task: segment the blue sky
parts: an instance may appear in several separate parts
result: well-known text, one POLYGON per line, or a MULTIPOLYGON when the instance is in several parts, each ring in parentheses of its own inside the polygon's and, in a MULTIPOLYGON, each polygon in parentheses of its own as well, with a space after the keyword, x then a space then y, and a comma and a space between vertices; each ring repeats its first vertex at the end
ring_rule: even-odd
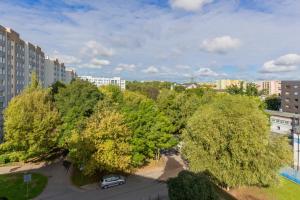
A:
POLYGON ((300 0, 150 0, 19 0, 0 0, 0 24, 13 29, 20 33, 22 38, 42 47, 48 56, 58 58, 68 66, 76 69, 80 75, 109 76, 120 76, 130 80, 166 80, 182 82, 188 81, 193 76, 199 81, 210 81, 223 78, 252 80, 273 79, 300 79, 300 0))

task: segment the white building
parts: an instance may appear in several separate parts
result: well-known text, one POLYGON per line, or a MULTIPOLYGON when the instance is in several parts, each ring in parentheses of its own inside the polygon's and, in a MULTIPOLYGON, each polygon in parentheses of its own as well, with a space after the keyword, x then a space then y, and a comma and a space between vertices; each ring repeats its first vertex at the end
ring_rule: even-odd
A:
POLYGON ((57 60, 52 60, 47 57, 45 60, 45 75, 46 73, 45 80, 45 86, 47 87, 58 81, 63 82, 61 83, 66 83, 66 72, 65 68, 64 63, 58 63, 60 62, 56 59, 57 60))
POLYGON ((72 69, 66 69, 66 75, 65 82, 68 84, 74 79, 77 77, 76 71, 72 69))
POLYGON ((267 113, 270 114, 271 130, 271 132, 281 134, 290 135, 288 136, 293 136, 293 144, 294 164, 294 169, 300 170, 300 114, 296 114, 284 112, 276 111, 269 111, 268 109, 267 113))
POLYGON ((107 78, 101 77, 85 76, 79 76, 82 80, 86 80, 90 82, 95 84, 98 87, 106 85, 115 85, 119 86, 121 90, 125 90, 126 88, 126 81, 121 79, 120 77, 107 78))
POLYGON ((273 111, 269 110, 266 112, 270 115, 271 131, 271 132, 276 133, 283 134, 292 135, 293 132, 292 132, 295 127, 299 126, 299 124, 300 114, 286 113, 288 112, 273 111))

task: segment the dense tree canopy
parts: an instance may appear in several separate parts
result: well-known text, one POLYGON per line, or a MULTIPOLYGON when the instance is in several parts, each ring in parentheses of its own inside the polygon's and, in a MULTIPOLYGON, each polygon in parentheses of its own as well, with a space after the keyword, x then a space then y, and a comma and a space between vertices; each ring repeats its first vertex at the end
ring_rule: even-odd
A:
POLYGON ((201 99, 195 94, 190 92, 188 93, 184 92, 180 93, 178 93, 172 90, 168 90, 164 89, 160 94, 157 100, 157 104, 160 110, 161 110, 169 117, 171 121, 174 126, 174 134, 181 134, 182 130, 185 128, 187 120, 197 109, 200 104, 201 99))
POLYGON ((207 170, 216 178, 218 184, 228 187, 232 187, 246 185, 268 185, 274 183, 277 178, 278 170, 290 161, 290 150, 287 141, 280 137, 270 137, 269 121, 267 116, 261 108, 260 100, 252 97, 227 95, 222 95, 207 103, 201 106, 195 114, 189 120, 183 136, 183 141, 184 145, 183 150, 184 154, 190 163, 190 169, 195 172, 201 172, 207 170))
POLYGON ((176 178, 172 178, 168 180, 167 185, 168 183, 168 191, 170 200, 218 200, 219 198, 216 191, 215 187, 212 183, 208 178, 208 177, 202 174, 196 174, 192 172, 187 171, 183 171, 179 173, 179 174, 176 178))
POLYGON ((271 110, 279 111, 278 110, 280 109, 281 105, 281 99, 280 97, 276 95, 271 95, 273 96, 266 97, 265 101, 266 107, 266 109, 271 110))
POLYGON ((114 110, 108 109, 110 110, 100 110, 94 113, 89 119, 86 124, 86 126, 82 133, 74 132, 72 135, 70 142, 71 149, 70 150, 70 156, 78 166, 84 167, 84 174, 92 175, 99 171, 103 170, 112 172, 119 171, 127 171, 130 169, 131 159, 131 147, 130 142, 131 136, 131 132, 125 124, 124 116, 114 110))
POLYGON ((59 114, 52 101, 49 90, 41 89, 36 81, 32 80, 31 85, 20 94, 12 99, 9 104, 4 113, 5 123, 4 121, 5 138, 1 148, 9 152, 19 153, 20 159, 25 159, 44 154, 48 152, 57 145, 58 134, 56 128, 60 122, 59 114))
POLYGON ((55 103, 60 113, 63 123, 61 128, 62 136, 62 142, 64 142, 71 132, 73 130, 77 128, 82 128, 85 121, 93 112, 96 104, 102 98, 102 94, 96 86, 92 84, 87 81, 77 79, 73 81, 65 87, 60 87, 58 92, 55 96, 55 103))
POLYGON ((133 134, 131 142, 133 150, 133 163, 135 166, 144 164, 146 160, 150 158, 154 158, 159 155, 160 150, 169 148, 175 145, 176 141, 172 135, 170 134, 174 129, 168 117, 165 116, 158 108, 154 101, 149 99, 142 95, 136 93, 130 92, 126 92, 124 95, 124 104, 122 107, 122 111, 124 114, 128 127, 132 130, 133 134))

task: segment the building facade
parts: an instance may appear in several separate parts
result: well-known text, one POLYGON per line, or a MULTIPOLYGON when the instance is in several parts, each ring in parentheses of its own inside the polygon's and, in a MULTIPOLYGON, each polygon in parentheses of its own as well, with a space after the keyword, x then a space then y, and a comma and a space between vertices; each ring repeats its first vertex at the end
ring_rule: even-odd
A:
POLYGON ((262 81, 256 82, 256 84, 258 88, 259 91, 263 91, 263 89, 266 93, 266 95, 276 95, 280 96, 281 94, 281 81, 277 80, 271 80, 269 81, 262 81))
POLYGON ((225 90, 229 87, 233 85, 235 85, 239 86, 242 82, 241 80, 217 80, 216 83, 216 88, 214 89, 221 90, 225 90))
POLYGON ((56 59, 57 60, 52 60, 48 58, 46 58, 45 61, 45 75, 46 73, 45 80, 45 86, 47 87, 58 81, 65 83, 66 83, 66 71, 64 63, 58 63, 60 62, 56 59))
POLYGON ((29 85, 31 80, 32 74, 35 73, 42 86, 45 86, 45 55, 41 48, 38 46, 36 46, 28 42, 27 42, 25 46, 25 85, 29 85))
POLYGON ((0 139, 1 141, 3 130, 3 112, 4 108, 8 105, 8 103, 12 98, 20 93, 24 89, 25 85, 25 43, 20 37, 18 33, 11 29, 0 26, 0 113, 0 139))
POLYGON ((66 78, 65 82, 68 84, 74 79, 78 76, 77 75, 75 71, 76 70, 70 69, 66 69, 66 78))
POLYGON ((125 90, 126 88, 126 81, 121 79, 120 77, 107 78, 101 77, 84 76, 80 76, 79 78, 83 80, 86 80, 94 84, 98 87, 108 85, 115 85, 119 86, 121 90, 125 90))
POLYGON ((300 170, 300 114, 296 114, 287 112, 273 111, 267 110, 266 112, 270 115, 271 131, 273 133, 278 134, 282 134, 290 136, 292 136, 293 140, 294 169, 300 170))
POLYGON ((283 112, 287 112, 291 113, 300 114, 300 81, 282 81, 281 84, 282 85, 281 88, 281 108, 283 112))

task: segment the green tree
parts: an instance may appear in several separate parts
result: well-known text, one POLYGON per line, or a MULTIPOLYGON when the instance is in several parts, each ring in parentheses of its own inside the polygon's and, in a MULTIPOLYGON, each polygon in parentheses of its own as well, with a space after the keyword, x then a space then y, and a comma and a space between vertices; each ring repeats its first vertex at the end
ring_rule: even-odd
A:
POLYGON ((200 104, 201 100, 196 94, 192 93, 178 93, 174 91, 168 90, 164 89, 166 90, 162 90, 157 100, 157 104, 160 110, 162 110, 169 118, 174 126, 174 134, 181 134, 186 125, 187 119, 192 116, 194 112, 195 112, 200 104))
POLYGON ((217 192, 213 183, 209 180, 207 176, 202 174, 200 175, 187 171, 183 171, 179 173, 177 177, 169 179, 167 183, 168 185, 168 191, 170 200, 218 200, 217 192))
POLYGON ((96 86, 91 83, 90 82, 78 79, 73 81, 65 87, 60 87, 58 92, 55 96, 55 103, 58 109, 62 119, 63 123, 61 127, 61 143, 64 144, 66 140, 74 129, 82 129, 84 125, 86 119, 93 114, 95 106, 99 100, 101 100, 103 95, 96 86))
POLYGON ((154 101, 145 97, 145 96, 136 93, 130 92, 125 92, 124 97, 124 104, 121 109, 125 117, 126 123, 133 133, 132 139, 131 141, 133 153, 133 165, 138 166, 143 165, 147 159, 154 158, 158 158, 160 150, 169 148, 175 145, 176 141, 174 137, 170 134, 174 128, 171 123, 168 117, 165 116, 158 108, 154 101))
POLYGON ((277 111, 280 109, 281 105, 281 99, 280 97, 276 95, 271 95, 273 96, 270 96, 265 99, 266 109, 271 110, 276 110, 274 111, 278 110, 277 111))
POLYGON ((77 166, 83 166, 85 175, 92 175, 99 171, 107 171, 111 172, 126 171, 130 170, 131 156, 131 149, 130 140, 132 135, 125 123, 124 116, 116 111, 110 109, 108 110, 103 110, 95 112, 88 120, 85 128, 82 133, 74 132, 70 140, 70 156, 77 166))
POLYGON ((291 151, 286 140, 281 137, 274 138, 270 137, 269 119, 261 107, 261 103, 259 99, 253 97, 226 95, 216 97, 216 98, 210 102, 201 106, 195 114, 189 119, 186 130, 183 135, 183 141, 184 145, 183 150, 184 154, 190 163, 190 169, 195 172, 201 172, 207 170, 216 178, 216 182, 222 186, 229 187, 234 187, 246 185, 256 185, 263 186, 272 184, 276 182, 278 175, 278 170, 286 164, 289 164, 291 151))
POLYGON ((35 78, 33 78, 30 86, 19 95, 13 98, 10 102, 4 113, 5 123, 4 121, 5 138, 1 148, 9 152, 13 152, 20 155, 20 159, 26 159, 42 155, 47 153, 57 145, 58 133, 56 128, 60 122, 59 114, 52 101, 51 96, 49 91, 40 87, 35 78))
POLYGON ((230 86, 226 89, 227 93, 234 95, 240 95, 255 96, 259 96, 260 94, 255 83, 244 83, 242 80, 239 85, 232 85, 230 86))

